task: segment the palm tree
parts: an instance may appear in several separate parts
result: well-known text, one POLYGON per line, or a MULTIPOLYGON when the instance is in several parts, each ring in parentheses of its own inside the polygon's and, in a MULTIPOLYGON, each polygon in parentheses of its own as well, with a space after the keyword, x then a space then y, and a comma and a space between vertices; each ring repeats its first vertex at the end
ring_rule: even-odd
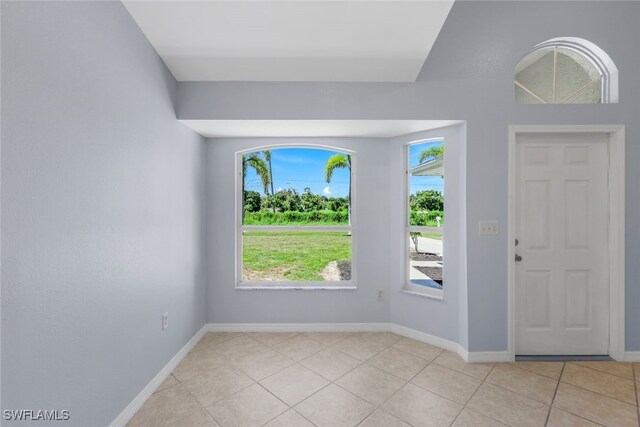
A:
MULTIPOLYGON (((274 187, 272 171, 271 150, 266 150, 262 152, 264 156, 267 163, 270 184, 271 194, 272 196, 274 193, 274 187)), ((274 205, 272 203, 272 209, 275 214, 276 209, 274 205)))
POLYGON ((242 185, 243 211, 242 215, 244 221, 244 197, 246 181, 247 168, 249 167, 253 168, 260 179, 263 187, 264 193, 268 194, 270 179, 269 169, 265 160, 261 157, 259 152, 253 152, 248 154, 243 154, 242 159, 242 185))
POLYGON ((330 183, 333 173, 336 169, 348 169, 349 171, 350 183, 349 181, 348 204, 348 221, 350 226, 351 208, 351 155, 335 154, 328 159, 325 168, 325 174, 326 182, 330 183))
POLYGON ((426 149, 419 153, 419 163, 421 164, 430 159, 444 155, 444 142, 438 146, 433 146, 426 149))

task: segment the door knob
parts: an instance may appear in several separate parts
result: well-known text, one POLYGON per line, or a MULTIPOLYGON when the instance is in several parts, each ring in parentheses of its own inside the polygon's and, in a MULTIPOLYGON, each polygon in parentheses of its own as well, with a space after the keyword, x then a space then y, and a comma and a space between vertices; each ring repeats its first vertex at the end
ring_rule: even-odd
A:
POLYGON ((520 255, 516 254, 515 257, 515 262, 521 262, 523 259, 520 255))

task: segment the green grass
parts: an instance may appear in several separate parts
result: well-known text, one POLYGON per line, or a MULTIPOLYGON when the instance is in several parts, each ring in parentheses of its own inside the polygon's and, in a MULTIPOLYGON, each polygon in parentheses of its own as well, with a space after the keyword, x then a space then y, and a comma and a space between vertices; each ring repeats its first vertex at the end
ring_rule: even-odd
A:
POLYGON ((351 237, 344 232, 321 232, 288 231, 284 232, 244 232, 243 237, 243 280, 267 280, 320 281, 324 280, 319 273, 332 261, 345 260, 351 260, 351 237))
POLYGON ((442 240, 442 234, 436 233, 425 232, 421 232, 421 236, 424 237, 438 240, 442 240))

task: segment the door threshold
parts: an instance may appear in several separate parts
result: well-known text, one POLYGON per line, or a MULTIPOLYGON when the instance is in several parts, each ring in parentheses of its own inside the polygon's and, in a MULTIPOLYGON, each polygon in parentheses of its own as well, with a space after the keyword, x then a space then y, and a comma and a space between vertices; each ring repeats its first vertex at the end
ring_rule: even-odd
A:
POLYGON ((608 355, 541 355, 519 355, 515 357, 516 362, 521 361, 528 361, 549 362, 554 361, 558 362, 577 361, 615 361, 608 355))

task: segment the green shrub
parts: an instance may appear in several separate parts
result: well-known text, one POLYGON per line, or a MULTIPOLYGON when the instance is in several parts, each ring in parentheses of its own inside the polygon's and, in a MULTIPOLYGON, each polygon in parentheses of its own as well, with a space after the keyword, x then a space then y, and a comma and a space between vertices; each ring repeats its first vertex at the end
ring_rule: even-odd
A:
POLYGON ((427 211, 429 212, 410 210, 410 224, 414 226, 422 226, 437 227, 437 222, 436 217, 440 216, 441 220, 441 227, 444 223, 444 213, 441 211, 427 211))
POLYGON ((412 210, 421 211, 419 210, 432 211, 442 211, 444 208, 444 199, 442 193, 436 190, 423 190, 410 195, 410 205, 412 210))
POLYGON ((346 225, 348 222, 348 214, 346 210, 337 212, 326 210, 318 210, 306 212, 291 211, 277 212, 276 213, 266 210, 262 210, 258 212, 245 212, 244 225, 302 225, 311 224, 334 225, 346 225))
POLYGON ((256 212, 260 210, 261 206, 261 198, 260 193, 255 191, 249 190, 244 192, 244 204, 246 212, 256 212))

